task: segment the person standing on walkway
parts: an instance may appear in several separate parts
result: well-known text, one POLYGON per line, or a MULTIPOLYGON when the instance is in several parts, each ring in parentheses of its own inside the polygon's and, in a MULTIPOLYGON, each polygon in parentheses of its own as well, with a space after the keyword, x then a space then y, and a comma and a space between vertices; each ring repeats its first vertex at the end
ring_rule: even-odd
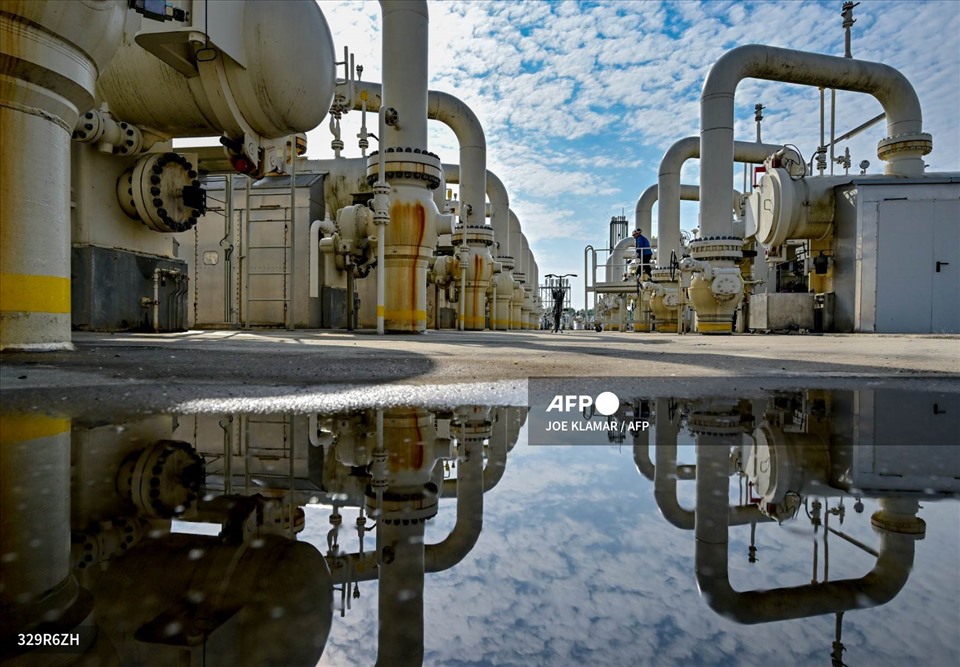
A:
POLYGON ((553 310, 554 324, 553 333, 559 332, 560 328, 563 306, 565 295, 565 288, 559 287, 552 290, 552 294, 554 301, 553 310))
POLYGON ((633 231, 633 236, 635 240, 636 256, 641 264, 641 274, 645 274, 649 278, 651 271, 651 266, 652 250, 649 240, 643 234, 641 229, 639 227, 633 231))

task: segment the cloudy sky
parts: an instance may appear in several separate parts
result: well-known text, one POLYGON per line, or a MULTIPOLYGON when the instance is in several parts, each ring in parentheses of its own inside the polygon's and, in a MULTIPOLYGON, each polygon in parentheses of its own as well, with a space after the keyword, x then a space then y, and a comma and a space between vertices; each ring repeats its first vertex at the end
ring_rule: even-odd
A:
MULTIPOLYGON (((584 246, 605 247, 610 216, 625 212, 632 225, 635 203, 641 192, 655 182, 660 157, 676 139, 699 134, 699 94, 710 65, 725 51, 741 44, 758 43, 843 56, 840 0, 828 2, 542 2, 537 0, 452 2, 430 2, 430 88, 450 93, 470 104, 484 126, 488 148, 488 168, 502 179, 541 269, 539 273, 578 273, 582 279, 584 246)), ((924 129, 934 135, 934 150, 926 159, 930 171, 960 171, 960 40, 960 2, 864 1, 856 9, 852 51, 855 58, 884 62, 902 71, 917 89, 924 111, 924 129)), ((764 104, 763 140, 796 144, 806 160, 819 143, 819 92, 815 89, 747 79, 739 86, 737 97, 737 139, 755 140, 754 103, 764 104)), ((323 0, 320 5, 330 25, 339 54, 346 45, 364 67, 363 80, 380 82, 380 12, 377 2, 323 0)), ((840 91, 837 97, 836 127, 838 136, 883 111, 871 96, 840 91)), ((881 171, 874 149, 886 130, 883 122, 849 142, 854 168, 864 158, 871 162, 868 173, 881 171)), ((446 162, 457 162, 457 141, 443 125, 431 123, 430 148, 446 162)), ((325 123, 309 135, 309 157, 328 158, 330 136, 325 123)), ((344 118, 345 157, 359 156, 353 136, 359 113, 344 118)), ((682 204, 682 225, 688 229, 697 226, 697 204, 682 204)), ((697 184, 697 163, 691 160, 684 169, 683 182, 697 184)), ((574 286, 574 306, 582 302, 582 282, 574 286)))

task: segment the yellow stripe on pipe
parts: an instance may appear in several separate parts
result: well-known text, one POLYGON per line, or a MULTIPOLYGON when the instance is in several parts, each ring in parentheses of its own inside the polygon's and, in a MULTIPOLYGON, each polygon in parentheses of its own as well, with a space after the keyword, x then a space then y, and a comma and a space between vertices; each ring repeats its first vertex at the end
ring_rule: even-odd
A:
POLYGON ((3 273, 0 276, 0 312, 71 313, 71 290, 70 279, 64 277, 3 273))
POLYGON ((384 317, 385 308, 382 306, 378 306, 376 310, 376 317, 380 318, 384 317))
POLYGON ((69 431, 71 424, 70 419, 56 418, 43 415, 1 415, 0 420, 0 445, 5 445, 29 441, 61 434, 69 431))
POLYGON ((697 330, 701 333, 732 333, 732 322, 705 322, 701 320, 697 324, 697 330))

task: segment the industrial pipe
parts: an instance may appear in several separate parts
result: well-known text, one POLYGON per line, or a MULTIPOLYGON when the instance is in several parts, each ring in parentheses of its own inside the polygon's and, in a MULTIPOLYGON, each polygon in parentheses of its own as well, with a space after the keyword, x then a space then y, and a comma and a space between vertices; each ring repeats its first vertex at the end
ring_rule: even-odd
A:
POLYGON ((0 160, 0 349, 41 351, 71 349, 70 220, 70 141, 81 114, 94 107, 95 82, 120 45, 127 3, 111 1, 71 3, 5 2, 0 15, 0 138, 5 159, 0 160), (25 169, 19 158, 28 156, 33 168, 25 169))
MULTIPOLYGON (((664 266, 659 261, 660 256, 668 258, 671 250, 680 254, 680 202, 683 197, 683 187, 680 182, 680 176, 683 166, 687 160, 701 157, 701 142, 699 137, 686 137, 675 142, 665 153, 660 163, 658 178, 658 266, 664 266)), ((732 162, 762 163, 767 157, 782 149, 781 145, 739 141, 734 142, 732 162)), ((725 206, 724 213, 730 220, 729 210, 725 206)), ((724 191, 728 193, 731 187, 728 181, 724 191)), ((703 182, 704 168, 701 164, 701 182, 703 182)), ((701 204, 701 219, 705 220, 703 207, 701 204)), ((639 215, 640 199, 636 207, 639 215)), ((703 232, 704 221, 700 227, 703 232)))
MULTIPOLYGON (((389 249, 378 269, 388 287, 383 310, 384 330, 420 333, 426 330, 426 289, 428 266, 436 245, 438 209, 430 191, 438 186, 442 175, 439 158, 427 150, 428 11, 425 1, 397 0, 392 2, 380 1, 383 18, 382 56, 384 81, 381 112, 388 127, 380 138, 379 159, 386 162, 386 179, 390 186, 390 224, 385 229, 384 246, 389 249)), ((375 180, 378 160, 372 155, 368 159, 367 174, 368 182, 375 180)))
MULTIPOLYGON (((638 199, 635 209, 635 229, 646 229, 648 233, 652 234, 652 206, 658 202, 659 184, 653 184, 646 189, 638 199)), ((683 201, 700 201, 700 190, 699 185, 681 184, 679 199, 683 201)), ((658 227, 657 262, 658 266, 663 266, 660 253, 660 236, 663 228, 661 224, 662 213, 658 213, 658 227)), ((734 212, 739 213, 742 193, 734 188, 732 204, 734 212)), ((679 216, 677 220, 679 226, 679 216)), ((669 255, 665 258, 669 260, 669 255)))
POLYGON ((701 98, 701 227, 704 236, 732 234, 732 226, 726 211, 725 201, 732 179, 734 136, 734 96, 739 82, 745 78, 756 78, 870 93, 881 103, 887 118, 887 137, 878 143, 878 157, 886 162, 885 174, 908 177, 922 176, 924 168, 922 157, 932 150, 932 137, 922 131, 922 112, 918 98, 911 84, 898 70, 883 64, 759 45, 746 45, 727 51, 712 67, 705 81, 701 98))
MULTIPOLYGON (((460 186, 460 223, 453 236, 454 243, 468 248, 462 266, 465 270, 461 287, 461 326, 469 330, 482 330, 484 326, 484 297, 493 272, 493 259, 487 250, 494 240, 493 230, 485 222, 487 180, 485 135, 482 126, 474 113, 465 103, 454 96, 440 91, 428 91, 424 117, 442 122, 454 132, 459 142, 459 167, 463 173, 456 176, 460 186)), ((374 83, 355 82, 354 108, 360 109, 364 104, 369 112, 379 109, 382 86, 374 83)))
POLYGON ((514 211, 510 208, 509 213, 510 235, 510 246, 514 255, 515 266, 513 274, 515 283, 511 305, 511 330, 525 329, 522 323, 522 308, 525 297, 524 285, 527 281, 527 259, 523 252, 523 244, 524 238, 519 221, 514 211))
POLYGON ((482 529, 483 517, 483 472, 482 443, 474 439, 466 438, 464 444, 464 453, 457 466, 457 515, 455 527, 444 540, 436 544, 426 545, 424 555, 425 572, 439 572, 450 568, 460 562, 475 545, 482 529))
MULTIPOLYGON (((698 474, 697 478, 696 543, 695 563, 697 584, 707 604, 717 613, 738 623, 753 624, 808 617, 882 605, 895 597, 906 583, 913 564, 916 536, 894 532, 875 526, 880 534, 879 554, 873 569, 863 577, 758 591, 735 592, 730 582, 728 569, 729 515, 725 508, 728 489, 729 448, 720 437, 702 436, 698 441, 697 456, 698 474)), ((914 516, 918 506, 914 500, 914 516)))

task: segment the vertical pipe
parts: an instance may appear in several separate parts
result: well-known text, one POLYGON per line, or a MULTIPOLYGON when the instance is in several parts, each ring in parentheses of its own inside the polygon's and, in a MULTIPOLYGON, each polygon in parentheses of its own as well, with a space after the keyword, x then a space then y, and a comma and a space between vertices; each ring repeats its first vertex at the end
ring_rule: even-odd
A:
MULTIPOLYGON (((224 322, 233 324, 232 285, 232 268, 234 245, 234 204, 233 199, 234 175, 231 173, 226 175, 225 182, 225 230, 224 238, 227 245, 223 248, 225 256, 224 269, 224 322)), ((198 299, 194 298, 195 304, 198 299)))
POLYGON ((241 293, 243 297, 243 307, 240 317, 243 328, 250 328, 250 311, 249 260, 245 244, 249 244, 250 234, 250 219, 252 178, 247 174, 245 181, 244 228, 241 232, 240 246, 242 250, 240 255, 241 267, 241 293))
MULTIPOLYGON (((381 335, 385 333, 385 248, 386 222, 390 222, 388 211, 379 211, 382 216, 375 216, 375 220, 385 215, 385 220, 379 220, 377 231, 377 281, 376 286, 377 296, 376 319, 377 333, 381 335)), ((385 175, 385 158, 384 139, 386 127, 385 118, 386 106, 381 106, 378 115, 378 129, 380 140, 380 146, 378 152, 378 185, 387 193, 385 175)), ((375 208, 382 208, 388 205, 382 202, 383 196, 378 200, 375 194, 375 208)))
POLYGON ((286 272, 289 278, 287 299, 286 303, 287 329, 292 330, 296 328, 295 308, 296 300, 295 280, 296 272, 296 191, 296 162, 297 158, 296 135, 290 135, 291 158, 290 179, 290 239, 289 262, 286 272))
POLYGON ((4 621, 20 619, 22 632, 33 630, 45 621, 61 618, 77 598, 78 586, 72 574, 70 534, 71 442, 69 420, 38 415, 8 415, 0 415, 0 540, 3 556, 0 560, 0 609, 4 609, 4 621))
POLYGON ((383 106, 395 108, 399 114, 399 124, 393 127, 387 136, 381 135, 381 152, 386 148, 427 147, 428 75, 428 12, 426 2, 414 0, 380 0, 383 23, 382 29, 383 77, 383 106))
POLYGON ((835 135, 835 123, 836 101, 836 89, 831 88, 831 101, 830 136, 830 175, 834 175, 835 135))

